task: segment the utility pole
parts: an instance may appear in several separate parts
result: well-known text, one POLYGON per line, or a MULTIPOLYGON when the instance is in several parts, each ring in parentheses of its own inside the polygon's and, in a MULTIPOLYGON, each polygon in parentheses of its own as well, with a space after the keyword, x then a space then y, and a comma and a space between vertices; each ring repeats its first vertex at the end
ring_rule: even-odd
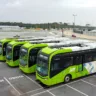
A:
POLYGON ((73 14, 74 20, 74 29, 75 27, 75 17, 78 15, 73 14))

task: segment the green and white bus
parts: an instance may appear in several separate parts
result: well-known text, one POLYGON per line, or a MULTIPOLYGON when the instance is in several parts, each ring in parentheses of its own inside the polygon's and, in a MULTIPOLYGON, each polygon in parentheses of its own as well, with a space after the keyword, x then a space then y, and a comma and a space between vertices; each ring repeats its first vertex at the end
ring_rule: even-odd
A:
MULTIPOLYGON (((73 46, 80 43, 85 42, 89 42, 89 40, 81 40, 77 39, 79 40, 75 40, 64 38, 66 39, 62 39, 65 40, 59 43, 53 42, 55 43, 50 42, 52 43, 48 42, 44 41, 46 42, 42 42, 42 41, 37 44, 33 44, 29 43, 24 44, 20 49, 20 59, 19 57, 20 60, 19 69, 25 73, 34 73, 36 70, 36 63, 37 55, 39 51, 40 50, 45 47, 49 47, 48 46, 55 48, 58 48, 66 46, 66 47, 69 46, 73 46)), ((46 51, 48 51, 47 49, 46 51)))
POLYGON ((58 49, 54 48, 49 48, 51 47, 44 48, 40 51, 39 52, 38 56, 37 57, 37 61, 36 66, 37 64, 36 71, 36 79, 40 81, 42 83, 48 86, 54 85, 62 82, 68 82, 73 79, 88 75, 96 72, 96 43, 85 43, 78 46, 68 47, 63 47, 58 49))
MULTIPOLYGON (((35 39, 33 38, 34 39, 26 40, 25 41, 20 39, 19 41, 12 41, 12 42, 8 43, 7 48, 6 48, 6 62, 8 65, 12 67, 19 66, 19 53, 20 53, 20 48, 22 45, 29 42, 35 43, 34 42, 36 43, 36 42, 40 42, 39 40, 40 40, 40 38, 36 38, 35 39), (22 41, 22 42, 21 41, 22 41)), ((48 38, 49 41, 48 42, 59 42, 60 40, 50 39, 48 38), (50 40, 52 40, 50 41, 50 40)), ((43 39, 47 39, 47 38, 43 38, 43 39)), ((44 42, 44 40, 41 40, 42 41, 44 42)), ((41 38, 42 39, 42 38, 41 38)), ((47 42, 47 41, 46 42, 47 42)))

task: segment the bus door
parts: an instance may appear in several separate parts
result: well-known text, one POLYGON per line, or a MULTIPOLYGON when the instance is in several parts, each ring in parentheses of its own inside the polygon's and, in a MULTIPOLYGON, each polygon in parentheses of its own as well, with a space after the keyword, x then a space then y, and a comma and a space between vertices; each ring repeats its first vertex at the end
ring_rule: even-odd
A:
POLYGON ((95 63, 96 59, 96 53, 94 52, 95 53, 92 52, 90 53, 85 54, 85 58, 84 61, 83 66, 85 70, 85 74, 86 73, 85 75, 94 73, 96 72, 96 61, 95 63))
POLYGON ((22 45, 15 46, 13 50, 13 61, 15 61, 19 59, 20 47, 24 44, 20 44, 22 45))
POLYGON ((77 55, 79 56, 75 56, 74 59, 74 63, 76 66, 76 74, 77 76, 75 77, 79 77, 83 75, 82 73, 83 71, 83 56, 77 55))
POLYGON ((6 49, 8 42, 6 42, 5 44, 4 42, 3 49, 3 56, 7 55, 6 54, 6 49))
MULTIPOLYGON (((57 55, 58 56, 54 56, 52 59, 51 66, 50 77, 52 78, 53 76, 55 81, 56 80, 55 83, 59 83, 61 79, 62 78, 63 80, 64 78, 63 79, 62 77, 63 73, 64 69, 65 70, 73 64, 73 57, 69 56, 57 55), (60 74, 61 72, 62 74, 60 74), (56 78, 57 79, 55 79, 55 78, 56 78)), ((53 80, 52 82, 54 82, 53 80)), ((66 72, 67 72, 67 71, 66 70, 66 72)))
MULTIPOLYGON (((31 67, 36 64, 37 56, 38 52, 43 48, 41 47, 37 47, 39 48, 32 48, 29 53, 29 57, 28 64, 29 62, 28 67, 31 67)), ((35 69, 36 69, 36 68, 35 67, 35 69)))

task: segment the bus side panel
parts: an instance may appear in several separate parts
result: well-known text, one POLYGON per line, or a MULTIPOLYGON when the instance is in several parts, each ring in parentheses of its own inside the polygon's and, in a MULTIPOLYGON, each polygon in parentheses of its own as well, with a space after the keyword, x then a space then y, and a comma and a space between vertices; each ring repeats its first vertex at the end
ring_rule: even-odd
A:
MULTIPOLYGON (((84 76, 89 74, 87 70, 86 70, 84 67, 82 71, 80 67, 82 67, 82 64, 79 65, 71 66, 65 69, 63 69, 65 70, 61 72, 52 78, 51 77, 51 81, 50 81, 52 85, 59 83, 64 82, 64 80, 65 76, 70 74, 72 77, 72 79, 75 79, 79 77, 84 76), (79 70, 79 72, 76 71, 79 70)), ((96 65, 96 64, 95 63, 95 65, 96 65)))
MULTIPOLYGON (((77 64, 77 69, 78 69, 75 74, 76 74, 76 78, 78 78, 89 74, 87 70, 83 67, 83 64, 79 64, 78 66, 77 64)), ((74 79, 74 78, 73 77, 73 79, 74 79)))
POLYGON ((77 73, 76 75, 77 71, 77 67, 78 68, 76 64, 75 66, 71 66, 64 70, 62 76, 64 81, 65 76, 67 75, 71 75, 71 79, 73 79, 77 78, 77 73))
POLYGON ((91 62, 85 63, 82 65, 83 64, 78 65, 78 72, 75 74, 77 75, 76 78, 88 75, 96 72, 96 61, 91 62), (82 68, 83 65, 83 70, 81 70, 82 68))
POLYGON ((91 74, 96 72, 96 61, 94 61, 92 62, 85 63, 83 64, 84 68, 88 71, 88 74, 91 74))
POLYGON ((52 85, 60 83, 64 81, 64 80, 62 76, 62 72, 60 72, 60 73, 49 79, 50 86, 51 85, 52 85))
POLYGON ((7 60, 6 62, 9 66, 14 67, 19 66, 19 60, 14 61, 10 60, 11 61, 7 60))
POLYGON ((59 83, 64 82, 64 79, 66 75, 70 74, 72 77, 72 79, 76 78, 78 76, 76 74, 77 66, 71 66, 69 67, 65 69, 63 69, 65 70, 61 72, 54 76, 55 77, 50 78, 49 83, 50 81, 50 85, 58 84, 59 83))
POLYGON ((0 61, 6 61, 6 56, 4 56, 0 55, 0 61))
POLYGON ((13 61, 13 65, 15 66, 19 66, 19 60, 15 60, 17 61, 13 61))

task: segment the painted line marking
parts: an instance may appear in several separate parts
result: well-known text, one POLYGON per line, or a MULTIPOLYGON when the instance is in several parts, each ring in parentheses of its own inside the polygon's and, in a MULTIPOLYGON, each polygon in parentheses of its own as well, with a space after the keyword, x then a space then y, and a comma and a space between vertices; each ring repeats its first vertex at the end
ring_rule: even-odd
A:
POLYGON ((20 95, 22 94, 9 82, 5 76, 4 78, 13 89, 20 95))
POLYGON ((40 87, 44 88, 42 86, 35 81, 29 77, 25 75, 25 77, 34 83, 40 87))
POLYGON ((31 91, 29 91, 25 93, 21 94, 22 95, 33 92, 43 89, 44 88, 39 88, 31 91))
POLYGON ((67 84, 66 85, 66 86, 82 94, 86 96, 90 96, 82 92, 77 89, 72 87, 67 84))
POLYGON ((93 84, 87 81, 84 80, 80 80, 92 86, 96 87, 96 85, 93 84))
POLYGON ((22 75, 19 76, 11 77, 10 76, 9 80, 13 80, 25 77, 22 75))
POLYGON ((48 90, 46 91, 52 95, 53 96, 57 96, 55 95, 51 92, 48 90))
POLYGON ((37 93, 33 95, 30 96, 35 96, 46 92, 48 91, 44 91, 37 93))
MULTIPOLYGON (((48 90, 43 91, 32 95, 30 96, 35 96, 46 92, 49 91, 50 92, 52 90, 65 86, 66 84, 60 86, 53 88, 52 88, 48 90)), ((81 80, 77 80, 69 83, 68 84, 71 84, 79 81, 81 80)))
MULTIPOLYGON (((49 91, 62 87, 66 85, 66 84, 63 84, 63 85, 53 88, 49 89, 49 91)), ((71 84, 72 84, 76 82, 79 82, 81 80, 75 80, 77 81, 73 81, 67 84, 71 84)))
POLYGON ((2 79, 1 78, 0 83, 4 82, 4 79, 2 79))

